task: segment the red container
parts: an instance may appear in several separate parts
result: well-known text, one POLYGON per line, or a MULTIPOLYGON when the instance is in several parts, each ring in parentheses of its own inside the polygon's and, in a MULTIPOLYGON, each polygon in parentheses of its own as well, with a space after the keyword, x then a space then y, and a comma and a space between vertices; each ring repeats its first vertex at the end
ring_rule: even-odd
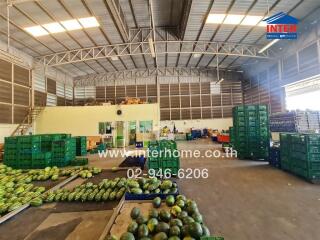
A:
POLYGON ((230 136, 228 135, 220 135, 217 137, 217 141, 220 143, 229 143, 230 141, 230 136))

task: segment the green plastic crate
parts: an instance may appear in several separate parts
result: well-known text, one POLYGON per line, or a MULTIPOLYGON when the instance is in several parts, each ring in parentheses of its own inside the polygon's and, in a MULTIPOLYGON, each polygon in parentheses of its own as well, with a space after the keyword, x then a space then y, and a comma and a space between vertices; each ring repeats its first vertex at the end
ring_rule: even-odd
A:
POLYGON ((76 158, 78 159, 71 160, 70 163, 71 166, 83 166, 88 164, 88 158, 76 158))
POLYGON ((157 161, 156 162, 150 161, 148 159, 148 169, 157 169, 161 168, 161 164, 157 161))
POLYGON ((307 159, 310 161, 316 162, 320 162, 320 154, 317 154, 311 153, 307 155, 307 159))
POLYGON ((163 161, 162 164, 162 168, 178 168, 180 167, 180 163, 176 161, 163 161))

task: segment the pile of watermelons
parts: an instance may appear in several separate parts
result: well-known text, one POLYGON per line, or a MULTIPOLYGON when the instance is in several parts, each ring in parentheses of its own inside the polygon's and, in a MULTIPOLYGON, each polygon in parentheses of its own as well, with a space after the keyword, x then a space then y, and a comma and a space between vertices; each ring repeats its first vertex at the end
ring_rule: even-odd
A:
POLYGON ((97 174, 101 172, 101 169, 97 168, 73 168, 65 170, 61 170, 56 167, 48 167, 44 169, 34 170, 16 170, 1 164, 0 167, 0 216, 15 210, 19 208, 23 205, 29 203, 33 206, 40 206, 43 202, 43 198, 42 194, 46 191, 45 187, 36 187, 30 182, 35 181, 45 181, 50 180, 54 181, 58 180, 60 176, 69 176, 78 173, 80 170, 80 177, 84 178, 88 178, 92 176, 92 174, 97 174))
MULTIPOLYGON (((179 195, 175 198, 171 195, 166 198, 166 205, 170 207, 170 210, 162 209, 160 211, 156 210, 161 206, 161 199, 157 198, 153 200, 153 204, 154 208, 150 210, 148 216, 144 216, 141 214, 140 209, 135 207, 131 211, 132 222, 127 226, 127 231, 121 235, 120 240, 137 240, 135 239, 144 240, 178 240, 182 239, 187 240, 198 240, 202 237, 206 237, 210 235, 209 229, 203 224, 203 220, 195 201, 188 199, 183 195, 179 195)), ((116 236, 108 236, 107 240, 116 240, 116 236)))
MULTIPOLYGON (((157 193, 162 192, 167 189, 171 190, 177 186, 169 180, 162 181, 155 178, 149 179, 145 179, 145 178, 137 180, 122 178, 116 178, 114 179, 104 179, 98 184, 94 184, 90 182, 77 186, 73 190, 64 189, 60 189, 52 192, 48 192, 42 195, 44 202, 73 201, 85 202, 88 201, 109 201, 120 200, 126 191, 130 191, 132 193, 141 194, 142 190, 136 186, 140 186, 138 182, 146 184, 149 183, 149 186, 157 186, 159 187, 151 191, 157 193), (157 185, 153 185, 150 183, 155 183, 155 181, 157 185), (161 184, 158 186, 158 182, 161 184)), ((177 190, 173 191, 176 192, 177 190)))
POLYGON ((99 168, 95 167, 74 167, 76 168, 71 168, 62 170, 60 174, 62 175, 60 176, 72 176, 78 173, 80 177, 85 179, 86 178, 90 178, 94 176, 92 175, 96 175, 102 172, 103 171, 99 168))
POLYGON ((128 180, 128 192, 134 194, 161 194, 159 193, 168 194, 176 194, 178 191, 177 184, 173 182, 170 180, 164 180, 162 181, 156 178, 139 178, 138 180, 132 179, 128 180))
POLYGON ((4 165, 0 165, 0 215, 3 215, 16 209, 38 197, 45 191, 45 187, 39 187, 35 186, 31 183, 34 175, 23 174, 21 170, 15 170, 11 168, 4 165))
POLYGON ((90 182, 77 186, 73 190, 63 189, 59 189, 55 191, 45 193, 42 197, 45 202, 53 202, 66 201, 70 202, 75 201, 83 202, 90 201, 98 201, 96 202, 104 201, 108 201, 119 200, 124 194, 126 190, 126 186, 127 178, 116 178, 112 180, 106 179, 102 180, 99 184, 94 184, 90 182))

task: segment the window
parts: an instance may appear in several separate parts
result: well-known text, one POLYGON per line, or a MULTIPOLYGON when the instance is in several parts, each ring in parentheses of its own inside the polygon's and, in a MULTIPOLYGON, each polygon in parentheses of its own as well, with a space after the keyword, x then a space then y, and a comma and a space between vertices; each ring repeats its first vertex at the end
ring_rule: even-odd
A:
POLYGON ((313 77, 297 83, 289 85, 285 87, 286 95, 286 108, 289 110, 320 110, 320 102, 316 100, 319 98, 320 92, 320 75, 313 77))
POLYGON ((315 101, 315 99, 318 99, 320 94, 320 90, 312 92, 294 96, 290 96, 286 98, 286 105, 288 110, 313 110, 320 111, 320 103, 319 101, 315 101))
POLYGON ((151 121, 140 121, 139 123, 139 127, 140 133, 148 133, 152 132, 153 126, 152 128, 153 122, 151 121))

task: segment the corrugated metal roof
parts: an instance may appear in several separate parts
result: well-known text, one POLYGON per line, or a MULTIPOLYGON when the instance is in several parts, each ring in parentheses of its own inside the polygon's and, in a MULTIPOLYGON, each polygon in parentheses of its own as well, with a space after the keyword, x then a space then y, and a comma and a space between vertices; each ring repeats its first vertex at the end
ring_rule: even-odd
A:
MULTIPOLYGON (((101 45, 122 43, 127 40, 122 38, 116 24, 113 20, 104 0, 79 0, 75 1, 59 0, 43 0, 38 2, 25 2, 10 8, 11 23, 10 27, 13 46, 33 56, 39 56, 67 50, 101 45), (55 34, 35 38, 23 31, 23 28, 30 26, 75 18, 88 17, 94 15, 102 27, 55 34)), ((260 15, 270 16, 280 11, 289 12, 300 20, 320 5, 319 0, 302 1, 298 0, 259 0, 255 1, 247 0, 198 0, 192 2, 186 25, 184 40, 219 41, 237 42, 265 45, 265 28, 259 27, 206 24, 206 13, 222 13, 260 15), (269 2, 270 12, 268 15, 268 6, 269 2)), ((73 76, 110 71, 118 71, 135 68, 154 67, 154 60, 150 55, 124 56, 118 60, 104 59, 73 64, 59 67, 73 76)), ((183 11, 186 0, 153 0, 153 14, 156 27, 170 26, 178 27, 182 18, 183 11)), ((151 26, 149 0, 119 0, 128 28, 142 28, 151 26)), ((186 54, 162 54, 158 56, 158 66, 177 66, 204 67, 208 65, 212 66, 216 65, 214 56, 206 55, 199 58, 186 54)), ((7 26, 5 21, 6 15, 6 8, 0 8, 0 40, 6 41, 7 26)), ((229 56, 224 57, 218 57, 222 62, 222 66, 230 67, 230 63, 235 66, 248 59, 229 56)), ((182 49, 193 49, 191 44, 183 44, 182 49)), ((179 44, 168 47, 172 50, 179 50, 179 44)), ((174 40, 177 36, 169 35, 169 40, 174 40)), ((158 30, 162 36, 166 36, 165 31, 158 30)))

